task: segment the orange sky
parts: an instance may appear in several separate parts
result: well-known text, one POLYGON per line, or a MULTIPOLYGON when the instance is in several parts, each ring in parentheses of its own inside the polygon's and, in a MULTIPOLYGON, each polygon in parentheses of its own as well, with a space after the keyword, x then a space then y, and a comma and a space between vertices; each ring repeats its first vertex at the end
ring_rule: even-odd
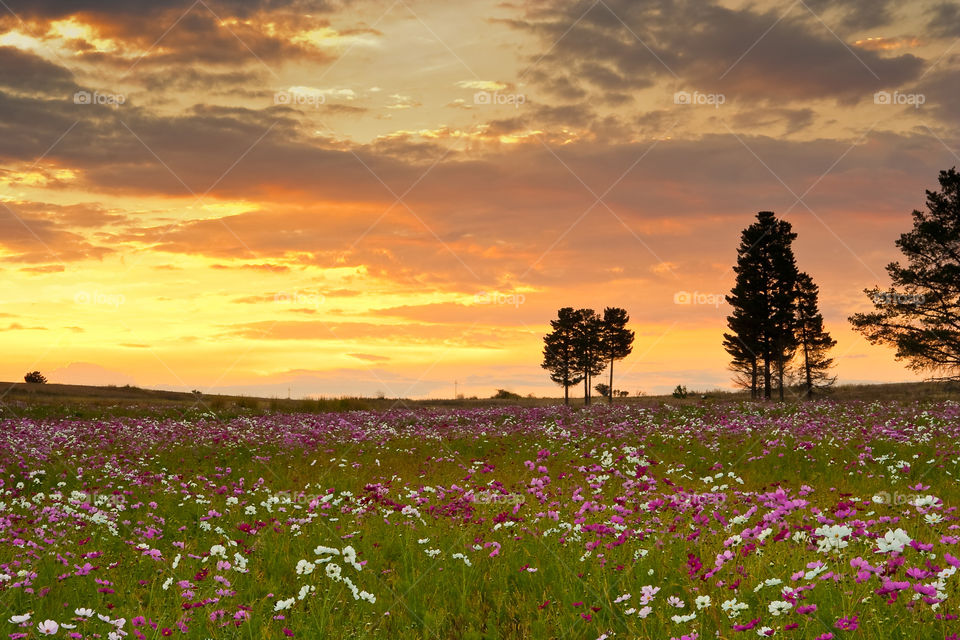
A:
POLYGON ((869 306, 863 288, 887 283, 883 266, 898 257, 894 245, 943 168, 960 164, 960 12, 956 3, 871 0, 784 2, 503 2, 256 0, 123 2, 119 0, 20 0, 0 18, 0 324, 3 351, 0 379, 15 380, 38 368, 53 381, 120 384, 261 394, 435 396, 490 394, 500 387, 523 393, 560 394, 540 368, 542 336, 559 306, 625 306, 638 333, 633 355, 617 365, 618 389, 664 393, 680 383, 699 390, 729 385, 721 339, 728 308, 719 299, 731 288, 738 235, 759 210, 773 210, 795 225, 798 264, 818 282, 841 382, 915 380, 885 347, 873 347, 850 330, 846 317, 869 306), (690 292, 700 304, 675 304, 677 292, 690 292))

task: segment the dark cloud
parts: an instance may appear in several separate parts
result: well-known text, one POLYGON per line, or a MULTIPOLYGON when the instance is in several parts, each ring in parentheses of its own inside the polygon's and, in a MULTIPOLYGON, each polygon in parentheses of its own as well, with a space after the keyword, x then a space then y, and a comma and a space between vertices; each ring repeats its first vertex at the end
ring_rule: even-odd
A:
POLYGON ((310 12, 327 12, 335 5, 327 0, 208 0, 204 3, 198 3, 193 0, 6 0, 5 4, 10 11, 23 18, 38 18, 61 19, 69 16, 90 14, 103 15, 154 15, 158 13, 175 10, 186 11, 195 5, 201 7, 205 4, 215 11, 222 12, 229 16, 245 17, 261 11, 282 9, 286 10, 310 12))
POLYGON ((897 3, 893 0, 805 0, 805 4, 811 11, 831 22, 836 15, 838 23, 835 27, 842 32, 864 29, 873 29, 891 24, 894 19, 892 12, 897 3))
POLYGON ((64 96, 71 94, 77 87, 73 75, 69 70, 47 61, 32 53, 11 46, 0 47, 0 87, 19 92, 31 93, 57 94, 64 96))
POLYGON ((944 1, 937 4, 930 9, 930 19, 927 25, 927 30, 934 35, 946 38, 955 38, 960 37, 960 3, 944 1))
MULTIPOLYGON (((651 87, 654 79, 666 80, 689 90, 724 92, 728 100, 795 101, 830 98, 853 104, 881 88, 898 86, 917 77, 922 70, 922 60, 912 55, 885 56, 873 51, 853 51, 815 17, 799 8, 784 17, 782 9, 762 11, 752 5, 737 10, 706 2, 637 2, 633 0, 612 0, 606 3, 556 3, 551 11, 540 5, 527 20, 513 22, 515 26, 540 36, 546 50, 532 58, 535 66, 528 78, 565 99, 582 99, 589 84, 614 94, 651 87)), ((866 3, 850 3, 844 16, 863 24, 885 19, 887 2, 872 10, 866 3)))
MULTIPOLYGON (((960 122, 960 69, 954 68, 947 68, 930 74, 917 88, 917 92, 924 96, 925 103, 919 108, 924 113, 935 113, 941 122, 953 124, 960 122)), ((914 107, 908 106, 905 111, 913 111, 914 107)))

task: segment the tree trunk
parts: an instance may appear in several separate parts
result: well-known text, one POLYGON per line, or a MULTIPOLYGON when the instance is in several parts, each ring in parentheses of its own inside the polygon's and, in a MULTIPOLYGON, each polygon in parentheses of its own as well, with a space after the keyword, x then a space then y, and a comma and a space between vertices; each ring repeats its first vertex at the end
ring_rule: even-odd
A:
POLYGON ((764 361, 764 399, 772 399, 772 379, 770 363, 769 359, 765 356, 764 361))
POLYGON ((589 387, 590 383, 590 378, 589 371, 584 371, 584 406, 588 406, 590 403, 589 387))
POLYGON ((612 357, 610 360, 609 389, 608 390, 608 398, 609 404, 613 404, 614 391, 613 390, 613 363, 614 361, 612 357))
POLYGON ((569 385, 565 383, 564 386, 564 404, 569 407, 569 385))

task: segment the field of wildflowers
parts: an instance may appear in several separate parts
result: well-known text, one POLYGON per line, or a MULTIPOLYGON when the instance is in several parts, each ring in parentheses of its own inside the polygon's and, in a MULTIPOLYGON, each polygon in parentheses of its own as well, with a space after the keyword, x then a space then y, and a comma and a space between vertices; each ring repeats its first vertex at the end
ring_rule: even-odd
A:
POLYGON ((681 407, 508 408, 275 415, 230 419, 3 420, 0 435, 0 620, 9 638, 160 638, 655 638, 958 638, 960 530, 957 517, 960 404, 817 402, 793 405, 719 404, 681 407))

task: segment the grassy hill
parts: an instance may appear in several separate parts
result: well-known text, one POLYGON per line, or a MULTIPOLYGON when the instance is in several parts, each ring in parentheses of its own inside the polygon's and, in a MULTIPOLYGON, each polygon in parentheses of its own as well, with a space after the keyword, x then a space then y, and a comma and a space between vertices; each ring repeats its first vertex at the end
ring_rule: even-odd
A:
MULTIPOLYGON (((12 382, 0 384, 0 417, 62 417, 95 418, 116 416, 197 417, 208 412, 222 417, 269 412, 321 412, 365 409, 384 410, 396 407, 440 407, 539 406, 562 403, 561 398, 523 398, 508 400, 484 398, 432 399, 423 400, 343 397, 339 398, 290 399, 224 395, 207 395, 124 386, 93 386, 12 382)), ((838 386, 822 396, 838 400, 862 400, 935 401, 960 398, 960 386, 941 383, 912 382, 887 384, 838 386)), ((748 394, 723 390, 704 392, 691 391, 686 399, 676 399, 669 395, 633 397, 617 399, 617 403, 656 405, 664 402, 680 404, 748 399, 748 394)), ((575 406, 582 406, 584 399, 573 396, 570 402, 575 406)), ((801 401, 798 397, 788 393, 787 402, 801 401)), ((594 402, 599 403, 604 401, 595 397, 594 402)))

